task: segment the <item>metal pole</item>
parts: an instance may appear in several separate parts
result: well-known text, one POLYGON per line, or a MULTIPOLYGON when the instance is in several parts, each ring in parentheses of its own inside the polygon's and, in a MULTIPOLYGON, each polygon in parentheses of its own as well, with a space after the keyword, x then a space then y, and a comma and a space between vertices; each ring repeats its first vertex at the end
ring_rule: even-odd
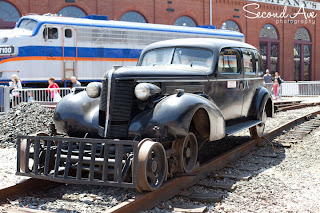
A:
POLYGON ((4 100, 4 112, 9 112, 10 110, 10 88, 6 86, 4 88, 4 98, 3 96, 4 100))
POLYGON ((212 20, 212 0, 210 0, 210 25, 213 25, 212 20))

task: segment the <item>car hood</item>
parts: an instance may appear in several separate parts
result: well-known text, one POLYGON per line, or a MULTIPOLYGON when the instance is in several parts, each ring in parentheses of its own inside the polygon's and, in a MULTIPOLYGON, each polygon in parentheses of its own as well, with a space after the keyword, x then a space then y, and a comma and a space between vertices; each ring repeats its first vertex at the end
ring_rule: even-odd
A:
POLYGON ((182 79, 184 78, 189 79, 190 77, 197 78, 202 78, 206 77, 210 73, 210 69, 208 68, 193 67, 185 65, 166 65, 164 66, 144 66, 122 67, 109 72, 113 72, 113 77, 117 79, 132 79, 136 80, 143 79, 147 80, 148 79, 170 79, 177 78, 182 79))

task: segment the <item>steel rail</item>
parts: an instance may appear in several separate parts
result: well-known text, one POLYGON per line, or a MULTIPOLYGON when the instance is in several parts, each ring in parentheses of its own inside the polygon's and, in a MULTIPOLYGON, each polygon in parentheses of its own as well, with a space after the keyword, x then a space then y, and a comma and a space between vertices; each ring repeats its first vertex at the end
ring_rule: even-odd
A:
POLYGON ((261 138, 254 140, 249 141, 219 156, 204 164, 193 173, 193 176, 185 176, 177 177, 166 182, 158 190, 151 192, 147 192, 137 196, 133 199, 130 199, 108 210, 108 212, 112 212, 116 213, 121 212, 137 212, 150 210, 162 202, 167 200, 173 197, 181 192, 182 190, 187 189, 194 185, 201 179, 205 177, 209 172, 217 170, 224 168, 227 164, 240 158, 241 157, 246 155, 254 150, 259 147, 265 144, 281 134, 282 132, 302 123, 307 120, 311 117, 315 115, 320 114, 320 110, 310 113, 306 114, 279 127, 272 130, 271 132, 267 133, 261 138))
POLYGON ((0 190, 0 205, 10 202, 10 201, 29 194, 36 194, 43 193, 47 191, 52 188, 56 187, 63 184, 60 183, 49 181, 30 178, 22 181, 14 185, 1 189, 0 190))
POLYGON ((294 104, 290 106, 281 106, 280 104, 276 110, 276 112, 279 112, 291 110, 304 108, 313 106, 317 106, 320 105, 320 102, 316 102, 318 103, 300 103, 294 104))

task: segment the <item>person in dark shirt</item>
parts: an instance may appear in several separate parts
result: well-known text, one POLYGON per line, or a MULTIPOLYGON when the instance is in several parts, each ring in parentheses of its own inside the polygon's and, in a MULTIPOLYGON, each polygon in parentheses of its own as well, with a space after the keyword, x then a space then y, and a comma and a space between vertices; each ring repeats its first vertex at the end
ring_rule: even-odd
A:
POLYGON ((275 80, 277 80, 277 83, 279 84, 278 93, 278 97, 280 101, 281 99, 280 94, 281 92, 281 87, 282 89, 281 85, 282 87, 281 83, 282 85, 283 81, 280 76, 278 72, 275 72, 275 80))
POLYGON ((266 69, 266 74, 263 76, 264 80, 265 87, 270 91, 271 91, 272 87, 272 78, 271 74, 270 74, 268 69, 266 69))

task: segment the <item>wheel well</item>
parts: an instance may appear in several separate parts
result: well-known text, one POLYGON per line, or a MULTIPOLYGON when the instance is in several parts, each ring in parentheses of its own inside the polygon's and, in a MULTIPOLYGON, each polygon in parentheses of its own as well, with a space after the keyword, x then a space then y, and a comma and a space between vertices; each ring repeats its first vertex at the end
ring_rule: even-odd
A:
POLYGON ((197 135, 195 136, 200 136, 205 139, 206 137, 207 139, 210 135, 210 123, 209 116, 206 110, 202 108, 199 108, 195 113, 192 119, 190 127, 190 131, 195 133, 197 135))
POLYGON ((273 115, 273 107, 272 100, 269 98, 266 103, 265 108, 267 116, 268 117, 272 117, 273 115))

